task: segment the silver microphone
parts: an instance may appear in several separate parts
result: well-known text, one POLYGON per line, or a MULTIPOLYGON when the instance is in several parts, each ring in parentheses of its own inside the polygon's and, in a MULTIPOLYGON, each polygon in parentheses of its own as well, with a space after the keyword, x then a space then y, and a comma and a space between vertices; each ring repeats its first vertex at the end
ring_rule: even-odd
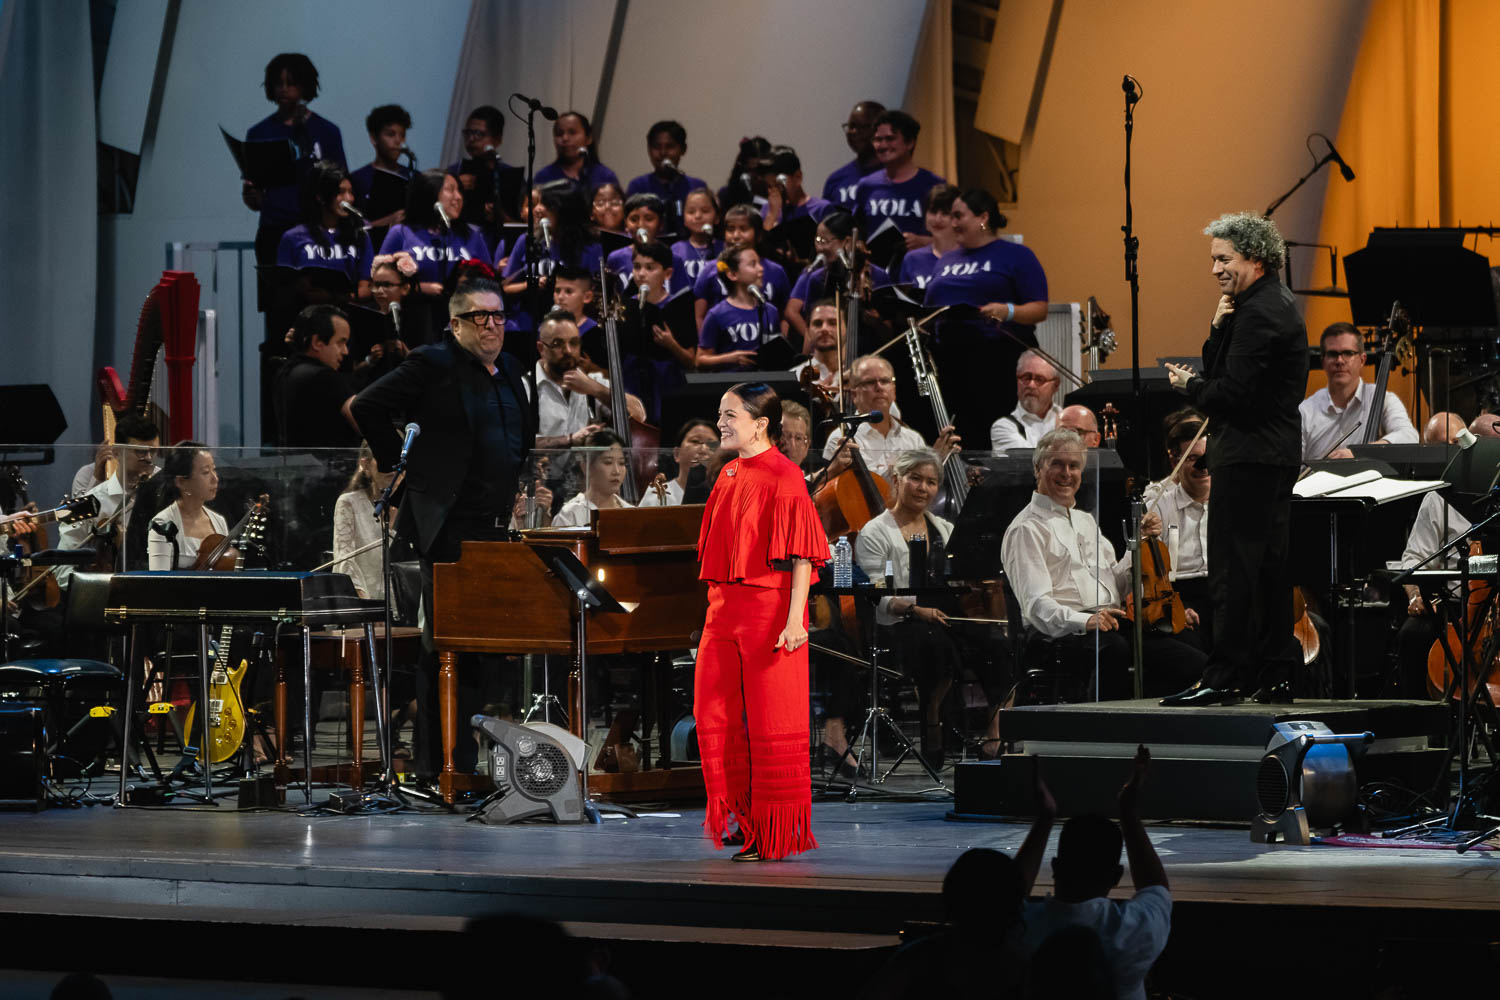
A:
POLYGON ((751 182, 751 178, 748 172, 743 172, 739 175, 739 179, 747 190, 753 190, 751 182))
POLYGON ((669 158, 661 160, 660 167, 667 172, 674 174, 680 173, 674 161, 669 158))
POLYGON ((847 249, 841 247, 837 252, 838 261, 848 270, 853 270, 853 263, 847 249))
POLYGON ((644 244, 650 242, 650 236, 644 227, 638 227, 635 233, 636 238, 638 242, 644 244))
POLYGON ((415 172, 417 169, 417 159, 413 151, 408 146, 403 146, 397 155, 403 156, 408 159, 409 169, 415 172))
POLYGON ((545 249, 550 252, 552 245, 552 239, 550 231, 550 224, 548 218, 542 217, 539 220, 539 225, 545 249))
POLYGON ((705 235, 712 237, 714 230, 713 224, 705 224, 700 227, 700 232, 705 235))
POLYGON ((451 230, 451 221, 444 210, 440 202, 434 202, 434 209, 440 220, 445 230, 451 230))
POLYGON ((759 285, 751 284, 748 288, 749 293, 762 305, 768 304, 768 300, 759 285))
POLYGON ((339 201, 339 206, 349 214, 356 218, 367 226, 369 223, 367 218, 349 201, 339 201))
POLYGON ((638 286, 637 298, 638 308, 643 308, 646 302, 647 297, 649 293, 649 289, 647 285, 643 283, 638 286))
POLYGON ((781 188, 785 189, 789 181, 789 176, 783 173, 776 175, 776 182, 781 188))

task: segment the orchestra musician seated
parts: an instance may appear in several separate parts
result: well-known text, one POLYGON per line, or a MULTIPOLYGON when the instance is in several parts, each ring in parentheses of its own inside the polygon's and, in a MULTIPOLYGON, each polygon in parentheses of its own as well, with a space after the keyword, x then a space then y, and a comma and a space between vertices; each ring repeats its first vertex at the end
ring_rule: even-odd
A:
MULTIPOLYGON (((1348 445, 1362 443, 1375 386, 1363 380, 1360 374, 1365 362, 1363 338, 1356 327, 1344 321, 1327 326, 1321 334, 1322 366, 1329 385, 1316 391, 1300 404, 1303 462, 1354 457, 1348 445)), ((1393 392, 1387 391, 1381 409, 1380 423, 1372 443, 1415 444, 1419 438, 1400 400, 1393 392)))
MULTIPOLYGON (((59 547, 66 549, 91 547, 112 558, 109 565, 115 570, 140 569, 140 566, 127 566, 123 559, 123 538, 134 513, 137 486, 153 473, 155 456, 159 447, 159 431, 151 421, 135 413, 129 413, 117 419, 114 432, 115 444, 112 449, 116 467, 115 474, 89 489, 87 494, 99 502, 99 511, 94 517, 74 519, 62 524, 59 531, 59 547)), ((60 585, 65 585, 75 568, 70 566, 59 566, 54 573, 60 585)))
POLYGON ((162 469, 163 482, 160 500, 168 505, 155 513, 150 522, 150 534, 147 546, 148 569, 152 571, 190 569, 194 567, 203 540, 212 534, 227 535, 228 527, 224 518, 206 505, 216 497, 219 483, 212 452, 201 442, 185 440, 174 446, 165 457, 162 469))
POLYGON ((280 444, 285 447, 328 448, 353 448, 361 438, 350 409, 356 394, 339 369, 348 352, 350 329, 346 314, 339 308, 329 305, 310 305, 299 313, 292 329, 292 346, 298 352, 285 363, 276 376, 274 402, 280 444))
POLYGON ((1477 438, 1500 437, 1500 417, 1492 413, 1482 412, 1470 422, 1469 429, 1477 438))
MULTIPOLYGON (((1403 585, 1406 599, 1405 614, 1397 634, 1397 660, 1399 671, 1396 690, 1380 693, 1403 698, 1422 698, 1434 695, 1426 680, 1429 654, 1442 630, 1444 621, 1455 622, 1462 620, 1458 598, 1459 584, 1452 583, 1441 589, 1429 587, 1427 591, 1408 581, 1403 585), (1445 618, 1438 613, 1438 601, 1446 602, 1449 615, 1445 618)), ((1444 498, 1442 491, 1430 491, 1424 495, 1406 539, 1401 561, 1402 568, 1413 567, 1470 528, 1470 521, 1444 498)), ((1453 413, 1441 412, 1433 415, 1424 429, 1424 444, 1452 444, 1464 426, 1461 417, 1453 413)), ((1457 569, 1459 564, 1458 552, 1450 552, 1441 559, 1427 564, 1428 568, 1457 569)))
MULTIPOLYGON (((537 449, 574 448, 601 426, 597 408, 609 406, 612 390, 605 373, 583 360, 581 332, 572 313, 558 306, 547 313, 540 324, 537 343, 539 358, 532 374, 539 422, 537 449)), ((644 420, 644 409, 638 399, 627 393, 627 407, 633 419, 644 420)))
POLYGON ((1203 415, 1189 408, 1170 415, 1166 421, 1165 443, 1169 462, 1176 471, 1173 475, 1148 485, 1141 496, 1146 510, 1160 515, 1171 566, 1169 577, 1184 605, 1196 614, 1199 624, 1183 633, 1183 638, 1207 652, 1212 648, 1213 603, 1208 589, 1207 546, 1208 503, 1211 485, 1211 475, 1206 464, 1207 436, 1198 436, 1203 423, 1203 415))
POLYGON ((811 368, 816 377, 816 384, 828 393, 834 405, 840 405, 840 387, 838 375, 838 365, 840 357, 840 326, 837 306, 833 298, 822 298, 812 305, 809 314, 808 326, 810 345, 810 356, 789 370, 800 379, 804 370, 811 368))
POLYGON ((1096 416, 1090 408, 1082 405, 1074 405, 1063 408, 1059 414, 1057 427, 1072 430, 1079 435, 1086 449, 1100 447, 1101 437, 1096 416))
MULTIPOLYGON (((1002 543, 1002 565, 1020 608, 1027 637, 1025 664, 1056 661, 1061 671, 1058 688, 1065 701, 1092 696, 1102 700, 1131 696, 1132 622, 1122 607, 1129 589, 1130 554, 1119 558, 1090 515, 1074 506, 1085 459, 1083 442, 1075 431, 1061 427, 1042 437, 1032 456, 1037 487, 1030 503, 1007 527, 1002 543), (1096 637, 1097 632, 1098 685, 1095 689, 1096 637)), ((1147 693, 1179 690, 1199 678, 1207 657, 1189 643, 1154 628, 1144 631, 1144 686, 1147 693)), ((1161 516, 1147 513, 1140 528, 1147 537, 1160 537, 1161 516)), ((1189 624, 1197 624, 1196 614, 1188 612, 1189 624)))
MULTIPOLYGON (((871 580, 889 579, 899 588, 927 586, 954 527, 951 523, 928 510, 943 483, 941 460, 932 449, 922 447, 901 452, 891 465, 894 504, 861 528, 854 548, 857 562, 871 580), (925 542, 927 572, 914 579, 911 563, 913 540, 925 542)), ((958 613, 952 597, 915 595, 881 598, 876 609, 876 625, 886 631, 901 667, 915 676, 922 708, 922 754, 933 767, 941 766, 943 756, 942 703, 954 684, 961 681, 964 661, 981 662, 981 657, 963 656, 950 628, 949 613, 958 613)), ((992 695, 988 737, 998 740, 998 709, 1001 699, 994 696, 993 685, 984 684, 992 695)))
MULTIPOLYGON (((890 362, 878 355, 867 355, 855 360, 851 366, 850 390, 855 411, 859 413, 878 411, 881 415, 879 420, 859 423, 853 438, 871 472, 886 476, 899 453, 928 446, 919 433, 892 415, 896 392, 896 378, 890 362)), ((845 428, 841 426, 831 433, 824 447, 823 456, 829 463, 827 475, 831 478, 849 467, 848 448, 841 448, 846 436, 845 428)), ((942 461, 960 448, 961 442, 951 425, 942 429, 933 448, 942 461)))
POLYGON ((1049 362, 1034 350, 1028 349, 1019 356, 1016 366, 1017 405, 1012 412, 998 419, 990 427, 991 448, 997 456, 1004 456, 1009 448, 1033 448, 1043 435, 1057 427, 1061 408, 1054 400, 1061 378, 1049 362))
POLYGON ((795 401, 783 400, 782 405, 782 432, 777 444, 780 450, 809 477, 814 474, 814 470, 822 465, 821 459, 815 459, 810 463, 812 417, 808 409, 795 401))
POLYGON ((584 447, 592 451, 586 463, 582 489, 564 504, 550 522, 552 527, 589 526, 591 512, 604 508, 631 508, 631 504, 618 495, 627 471, 627 461, 620 436, 608 428, 592 431, 584 441, 584 447))
MULTIPOLYGON (((685 422, 679 432, 672 456, 677 472, 674 477, 666 481, 660 494, 654 487, 645 489, 638 507, 682 505, 690 488, 696 486, 699 496, 691 502, 702 503, 706 498, 709 485, 706 481, 707 463, 719 446, 719 434, 712 422, 701 418, 692 418, 685 422)), ((783 438, 786 432, 786 402, 783 406, 783 438)))

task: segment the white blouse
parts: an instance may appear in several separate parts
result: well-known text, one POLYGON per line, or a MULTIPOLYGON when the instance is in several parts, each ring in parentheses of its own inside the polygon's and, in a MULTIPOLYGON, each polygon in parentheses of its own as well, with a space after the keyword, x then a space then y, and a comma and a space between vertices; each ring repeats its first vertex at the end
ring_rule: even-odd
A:
POLYGON ((378 545, 352 557, 348 554, 379 541, 380 536, 373 503, 366 490, 359 489, 341 494, 336 501, 333 520, 333 556, 336 561, 331 568, 333 572, 348 574, 357 591, 368 599, 379 600, 385 597, 381 550, 378 545))
MULTIPOLYGON (((855 543, 855 559, 871 581, 884 580, 886 561, 891 562, 893 581, 898 588, 910 585, 910 551, 908 543, 895 519, 892 510, 886 510, 866 524, 860 531, 855 543)), ((900 619, 889 612, 892 597, 883 597, 877 605, 877 624, 890 626, 900 619)), ((935 527, 946 545, 953 529, 952 523, 928 512, 925 519, 935 527)), ((930 532, 928 538, 930 548, 931 538, 930 532)))
MULTIPOLYGON (((566 502, 554 516, 551 523, 555 527, 573 527, 588 526, 590 522, 590 512, 599 509, 584 493, 579 493, 566 502)), ((613 499, 617 508, 629 508, 633 506, 615 494, 613 499)))
MULTIPOLYGON (((148 570, 190 569, 196 561, 201 540, 189 537, 185 534, 178 504, 174 501, 171 505, 155 514, 151 522, 164 521, 174 524, 177 529, 176 537, 178 552, 177 566, 172 566, 172 543, 153 528, 148 529, 148 570)), ((229 533, 225 518, 205 506, 204 511, 210 521, 211 533, 223 535, 229 533)))

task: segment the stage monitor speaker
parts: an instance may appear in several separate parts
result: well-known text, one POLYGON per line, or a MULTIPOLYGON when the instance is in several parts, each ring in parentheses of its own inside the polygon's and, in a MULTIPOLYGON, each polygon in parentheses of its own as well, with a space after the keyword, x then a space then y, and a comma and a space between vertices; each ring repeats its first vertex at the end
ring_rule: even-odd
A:
POLYGON ((1256 775, 1256 793, 1261 812, 1251 821, 1251 842, 1308 845, 1314 830, 1331 830, 1356 816, 1357 781, 1351 758, 1352 751, 1362 751, 1375 741, 1372 733, 1337 735, 1325 723, 1313 721, 1278 722, 1256 775))
POLYGON ((44 776, 46 761, 46 733, 42 709, 33 706, 0 703, 0 806, 17 806, 39 809, 45 805, 44 776))
POLYGON ((470 722, 484 740, 496 791, 476 812, 481 822, 500 825, 543 816, 556 823, 581 823, 586 820, 580 774, 584 747, 581 740, 556 727, 545 724, 522 725, 488 716, 475 715, 470 722), (562 737, 576 745, 570 747, 562 737))

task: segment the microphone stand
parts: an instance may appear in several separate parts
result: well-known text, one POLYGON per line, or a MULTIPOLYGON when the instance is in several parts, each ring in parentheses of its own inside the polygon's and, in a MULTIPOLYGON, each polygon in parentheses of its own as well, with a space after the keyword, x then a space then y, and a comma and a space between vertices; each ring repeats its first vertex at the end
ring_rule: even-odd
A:
POLYGON ((1131 147, 1133 135, 1133 108, 1142 96, 1133 78, 1126 75, 1123 84, 1125 99, 1125 155, 1124 176, 1125 198, 1125 221, 1122 227, 1124 248, 1125 278, 1130 288, 1130 298, 1132 341, 1132 392, 1138 448, 1138 468, 1144 471, 1149 467, 1149 437, 1145 432, 1147 424, 1145 401, 1141 383, 1140 355, 1138 254, 1139 238, 1134 235, 1131 177, 1131 147))
POLYGON ((1276 209, 1320 170, 1333 161, 1333 154, 1329 153, 1315 162, 1314 166, 1305 174, 1289 189, 1270 204, 1263 213, 1264 217, 1269 219, 1276 209))
MULTIPOLYGON (((536 246, 534 212, 531 205, 531 193, 534 187, 534 163, 536 155, 536 133, 534 121, 537 110, 529 105, 525 120, 527 131, 526 177, 524 196, 527 213, 527 231, 525 263, 526 287, 523 296, 523 310, 533 317, 537 317, 537 299, 540 292, 538 270, 540 262, 536 246)), ((508 107, 514 117, 521 118, 514 110, 514 95, 508 107)), ((498 185, 498 170, 496 176, 498 185)))
MULTIPOLYGON (((394 487, 405 471, 407 458, 402 454, 393 470, 392 476, 372 507, 379 531, 384 589, 383 614, 384 638, 384 667, 376 663, 374 642, 367 643, 371 660, 378 718, 377 731, 382 761, 382 778, 377 784, 378 791, 368 796, 360 795, 362 805, 393 806, 400 809, 409 806, 395 777, 393 749, 395 734, 391 729, 390 696, 390 674, 394 661, 393 634, 393 578, 390 557, 390 533, 387 527, 387 516, 394 487)), ((367 625, 367 639, 371 638, 367 625)))

